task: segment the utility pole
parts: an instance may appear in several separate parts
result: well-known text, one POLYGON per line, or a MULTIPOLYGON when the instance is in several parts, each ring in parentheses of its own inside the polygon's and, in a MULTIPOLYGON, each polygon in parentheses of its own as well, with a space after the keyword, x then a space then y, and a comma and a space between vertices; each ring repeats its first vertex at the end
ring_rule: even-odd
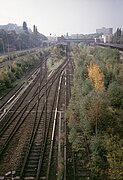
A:
POLYGON ((46 128, 47 114, 47 61, 45 57, 44 56, 45 65, 46 79, 45 83, 46 81, 45 88, 45 126, 44 130, 46 128))
POLYGON ((21 52, 21 40, 19 40, 19 49, 21 52))
POLYGON ((3 39, 1 38, 3 49, 3 53, 5 56, 5 49, 3 39))
POLYGON ((61 156, 62 158, 61 153, 61 111, 57 111, 59 112, 59 122, 58 135, 58 179, 61 179, 61 172, 62 174, 61 169, 61 162, 62 164, 61 160, 61 156))
POLYGON ((9 70, 11 73, 11 68, 10 55, 10 48, 9 41, 7 33, 6 32, 6 36, 8 48, 8 54, 9 66, 9 70))
POLYGON ((50 44, 49 44, 51 47, 51 36, 52 34, 50 32, 50 44))

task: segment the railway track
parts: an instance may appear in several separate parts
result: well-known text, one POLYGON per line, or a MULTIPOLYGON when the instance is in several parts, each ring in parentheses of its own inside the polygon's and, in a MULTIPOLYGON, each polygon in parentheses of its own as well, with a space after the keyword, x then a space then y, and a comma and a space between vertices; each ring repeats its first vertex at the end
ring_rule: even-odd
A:
MULTIPOLYGON (((33 119, 34 115, 35 114, 30 114, 31 112, 31 110, 35 110, 36 106, 36 95, 37 86, 36 89, 33 89, 33 92, 31 91, 32 87, 31 85, 26 92, 24 96, 19 102, 20 103, 16 103, 15 108, 14 110, 14 107, 12 107, 11 112, 4 117, 1 123, 0 134, 0 158, 2 158, 4 153, 9 146, 10 143, 13 138, 17 132, 19 128, 20 128, 27 118, 30 119, 30 118, 33 119), (33 104, 30 108, 29 106, 32 101, 33 101, 34 105, 33 104), (31 95, 30 92, 34 94, 30 100, 31 95), (28 96, 28 100, 29 100, 27 103, 26 96, 28 96), (32 100, 34 100, 35 98, 35 101, 32 100), (25 101, 26 99, 26 103, 25 101)), ((37 84, 38 86, 38 81, 39 75, 38 75, 34 84, 36 85, 37 84)))
MULTIPOLYGON (((34 142, 33 144, 30 151, 31 151, 30 154, 28 152, 28 158, 26 158, 25 163, 22 169, 21 168, 20 178, 23 179, 24 174, 27 178, 29 175, 29 174, 33 176, 29 177, 30 178, 38 179, 40 178, 44 178, 49 179, 51 162, 52 161, 53 143, 54 143, 55 131, 57 120, 57 111, 59 102, 60 90, 60 89, 62 78, 63 75, 60 75, 61 73, 58 76, 57 81, 55 87, 55 93, 49 92, 48 93, 47 95, 50 96, 50 100, 48 100, 47 101, 47 108, 49 112, 50 110, 50 114, 46 117, 49 117, 44 119, 43 116, 43 112, 45 117, 46 116, 46 112, 43 111, 46 110, 45 105, 43 110, 41 113, 41 117, 47 122, 43 122, 42 125, 43 127, 41 128, 43 132, 42 136, 43 140, 42 140, 40 145, 38 146, 41 148, 37 149, 36 158, 37 156, 37 161, 33 162, 37 146, 34 145, 34 142), (53 98, 51 102, 51 97, 53 98), (44 126, 44 130, 43 128, 44 126), (35 165, 35 169, 34 167, 35 165)), ((37 128, 39 128, 39 135, 40 133, 40 129, 38 126, 37 128)), ((38 133, 38 129, 36 131, 37 135, 38 133)), ((54 92, 54 90, 52 91, 54 92)), ((48 97, 46 98, 48 99, 48 97)), ((53 83, 54 85, 54 82, 53 83)), ((40 120, 41 122, 41 119, 40 120)))
POLYGON ((0 110, 3 108, 6 103, 10 100, 12 96, 16 96, 14 95, 18 93, 17 92, 21 91, 19 90, 23 88, 23 85, 24 87, 37 72, 40 68, 40 67, 44 60, 48 60, 47 59, 49 55, 50 54, 46 54, 46 56, 43 56, 43 57, 40 62, 41 63, 37 64, 35 68, 34 67, 30 69, 26 72, 25 73, 23 77, 23 81, 25 82, 21 83, 21 85, 17 86, 19 85, 15 85, 15 87, 9 90, 7 93, 0 97, 0 110))
MULTIPOLYGON (((69 135, 69 129, 67 125, 68 124, 65 124, 66 134, 66 142, 67 146, 65 147, 64 152, 66 152, 66 165, 63 167, 66 167, 66 172, 64 176, 64 180, 84 180, 90 179, 90 171, 88 167, 88 163, 90 162, 90 155, 89 148, 87 140, 87 138, 83 133, 80 127, 77 122, 77 118, 75 116, 76 120, 75 123, 75 127, 77 131, 78 142, 80 143, 80 147, 83 147, 77 152, 76 153, 73 149, 71 144, 70 144, 68 139, 69 135)), ((70 77, 68 78, 67 79, 67 85, 70 87, 73 85, 73 80, 72 82, 73 76, 73 72, 75 67, 73 63, 73 61, 71 61, 71 69, 70 67, 67 71, 67 77, 70 77)), ((66 102, 69 102, 69 100, 71 96, 71 91, 67 91, 67 95, 66 97, 68 98, 66 102)), ((66 88, 69 90, 71 88, 66 88)))
MULTIPOLYGON (((15 106, 11 108, 10 114, 7 114, 7 118, 5 115, 5 117, 1 123, 2 124, 0 130, 0 135, 2 135, 9 125, 15 120, 17 125, 19 120, 20 122, 20 118, 21 120, 25 112, 28 112, 26 116, 33 110, 35 111, 34 109, 36 105, 37 99, 37 90, 39 86, 38 77, 39 79, 39 73, 37 77, 38 78, 36 78, 34 83, 29 87, 27 91, 24 95, 19 102, 17 102, 15 106), (35 89, 34 90, 31 88, 35 87, 37 88, 33 88, 35 89), (19 118, 19 119, 17 122, 17 118, 19 118), (34 92, 31 91, 33 90, 34 92), (36 86, 37 83, 37 87, 36 86), (28 107, 28 111, 27 109, 28 107), (9 115, 9 119, 8 117, 9 115)), ((45 84, 42 84, 41 88, 40 90, 42 94, 42 89, 44 91, 45 84)), ((52 78, 51 78, 47 81, 50 81, 51 83, 52 78)), ((44 79, 44 75, 43 77, 42 81, 44 79)), ((41 96, 42 97, 44 95, 41 95, 41 96)))
MULTIPOLYGON (((54 162, 53 157, 57 160, 58 155, 53 156, 54 152, 57 152, 58 144, 57 140, 58 128, 58 121, 60 108, 66 103, 60 103, 61 92, 65 90, 65 81, 66 83, 65 76, 66 68, 70 62, 68 61, 64 61, 55 72, 49 75, 47 73, 46 66, 42 66, 42 70, 44 67, 44 71, 40 71, 39 75, 36 80, 35 86, 34 90, 30 85, 28 92, 23 99, 15 104, 10 111, 10 114, 5 116, 2 121, 0 131, 0 151, 1 163, 0 167, 3 173, 4 174, 0 174, 4 176, 7 170, 9 171, 10 167, 6 168, 5 171, 2 167, 2 164, 6 165, 6 160, 11 158, 9 157, 15 145, 17 151, 19 148, 19 152, 14 153, 13 157, 11 159, 14 158, 19 161, 13 165, 13 170, 16 171, 15 176, 18 179, 24 179, 28 178, 37 179, 45 178, 48 179, 52 176, 51 169, 52 162, 54 162), (17 141, 20 141, 18 146, 17 141), (7 120, 10 115, 9 121, 7 120), (21 141, 23 145, 21 147, 21 141), (27 129, 24 127, 27 126, 27 129), (20 139, 20 135, 22 136, 20 139), (14 141, 15 143, 13 147, 14 141)), ((57 163, 55 163, 55 174, 57 174, 57 163)))
MULTIPOLYGON (((82 147, 79 151, 75 152, 72 148, 71 144, 69 142, 67 138, 67 174, 66 179, 69 180, 69 179, 74 180, 85 180, 90 179, 91 172, 90 171, 89 167, 90 157, 90 153, 89 146, 87 142, 87 137, 81 132, 82 133, 77 132, 77 135, 79 139, 79 143, 80 142, 82 147)), ((67 130, 67 134, 69 131, 70 130, 67 130)))
POLYGON ((90 161, 90 156, 89 147, 87 142, 87 138, 83 135, 85 134, 82 135, 81 133, 81 141, 83 145, 82 151, 81 149, 79 152, 73 152, 75 151, 72 152, 73 162, 74 178, 74 180, 81 180, 81 179, 85 180, 90 179, 90 173, 91 173, 89 169, 88 164, 90 161), (80 158, 80 154, 78 153, 81 153, 81 157, 80 158))

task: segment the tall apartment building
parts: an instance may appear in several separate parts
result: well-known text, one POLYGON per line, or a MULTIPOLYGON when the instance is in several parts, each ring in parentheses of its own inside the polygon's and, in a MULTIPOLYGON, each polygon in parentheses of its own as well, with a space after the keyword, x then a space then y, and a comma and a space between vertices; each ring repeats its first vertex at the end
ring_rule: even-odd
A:
POLYGON ((106 28, 104 27, 100 29, 96 29, 96 33, 100 33, 99 34, 101 33, 105 35, 113 34, 113 28, 106 28))

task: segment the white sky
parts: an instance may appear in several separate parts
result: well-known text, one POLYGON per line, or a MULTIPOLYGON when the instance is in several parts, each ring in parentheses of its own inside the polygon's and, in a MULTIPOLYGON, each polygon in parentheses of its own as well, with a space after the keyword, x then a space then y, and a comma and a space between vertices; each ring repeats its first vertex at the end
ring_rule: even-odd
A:
POLYGON ((15 23, 22 26, 23 21, 26 21, 28 26, 32 29, 32 27, 34 24, 38 27, 38 31, 43 34, 48 35, 52 32, 52 35, 60 35, 68 33, 70 34, 75 33, 79 33, 83 34, 88 33, 94 33, 96 30, 96 28, 107 27, 113 27, 115 31, 117 27, 123 28, 123 0, 0 0, 0 6, 1 4, 0 13, 0 23, 1 25, 9 23, 15 23))

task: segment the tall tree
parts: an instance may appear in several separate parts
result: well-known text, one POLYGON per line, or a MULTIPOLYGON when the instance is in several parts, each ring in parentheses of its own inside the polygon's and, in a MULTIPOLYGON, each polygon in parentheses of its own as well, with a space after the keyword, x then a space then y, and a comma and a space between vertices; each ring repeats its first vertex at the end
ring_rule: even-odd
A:
POLYGON ((35 32, 38 33, 38 30, 36 25, 35 32))
POLYGON ((114 33, 113 40, 114 43, 120 43, 121 33, 122 32, 121 28, 117 28, 116 32, 114 33))
POLYGON ((23 24, 23 29, 24 31, 28 31, 27 23, 24 21, 23 24))
POLYGON ((116 33, 117 37, 121 37, 121 28, 117 28, 117 29, 116 33))
POLYGON ((104 88, 103 74, 100 69, 98 65, 91 62, 89 67, 88 68, 88 75, 93 84, 95 88, 96 89, 100 89, 104 88))
POLYGON ((37 26, 33 25, 33 33, 37 32, 36 31, 36 27, 37 26))

